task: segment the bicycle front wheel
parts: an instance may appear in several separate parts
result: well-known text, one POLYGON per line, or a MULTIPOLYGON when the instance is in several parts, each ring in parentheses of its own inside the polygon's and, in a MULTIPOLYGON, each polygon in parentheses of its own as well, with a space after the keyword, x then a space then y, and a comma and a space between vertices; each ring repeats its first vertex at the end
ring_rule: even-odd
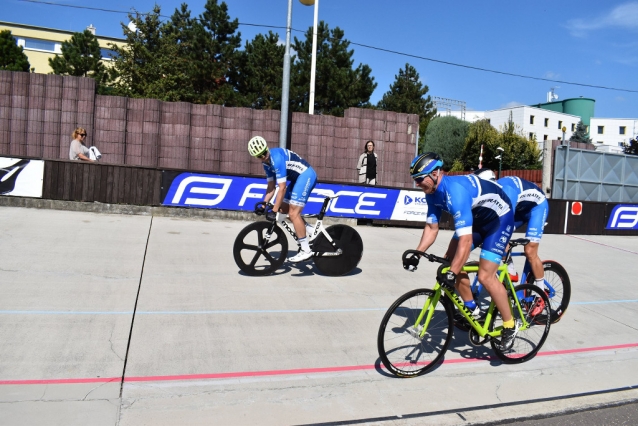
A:
MULTIPOLYGON (((571 286, 569 277, 564 267, 555 261, 547 260, 543 262, 545 284, 548 289, 548 293, 551 309, 551 322, 554 323, 558 322, 567 309, 570 300, 571 292, 571 286)), ((534 284, 535 278, 532 273, 529 273, 527 281, 528 284, 534 284)))
MULTIPOLYGON (((491 345, 497 356, 505 363, 513 364, 526 362, 534 357, 543 345, 549 333, 551 321, 549 302, 546 293, 534 285, 525 284, 514 287, 515 292, 518 296, 521 309, 519 310, 510 294, 509 298, 513 317, 520 328, 514 340, 513 346, 508 350, 502 350, 500 346, 500 339, 491 339, 491 345)), ((502 319, 499 311, 493 320, 493 326, 502 326, 502 319)))
POLYGON ((425 335, 421 337, 422 330, 427 317, 427 311, 419 322, 418 319, 427 301, 434 295, 434 291, 427 289, 418 289, 409 292, 400 297, 389 309, 384 316, 379 329, 377 343, 379 355, 384 366, 393 374, 399 377, 414 377, 424 374, 430 370, 442 359, 452 339, 453 331, 452 307, 441 298, 435 307, 425 335))
POLYGON ((270 274, 276 271, 285 262, 288 251, 288 243, 286 235, 280 227, 270 222, 263 221, 259 221, 248 225, 240 232, 235 241, 233 249, 234 260, 239 268, 248 275, 255 276, 261 276, 270 274), (267 235, 272 229, 272 235, 267 235))

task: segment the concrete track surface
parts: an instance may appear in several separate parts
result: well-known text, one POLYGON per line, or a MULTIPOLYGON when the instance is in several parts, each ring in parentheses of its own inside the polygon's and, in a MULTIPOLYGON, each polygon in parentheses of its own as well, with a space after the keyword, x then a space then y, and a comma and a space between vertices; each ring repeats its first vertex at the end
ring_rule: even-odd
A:
MULTIPOLYGON (((311 424, 448 425, 486 423, 594 408, 638 399, 638 289, 634 267, 638 264, 638 237, 545 235, 540 249, 541 258, 558 260, 569 272, 572 283, 571 305, 562 321, 552 327, 549 337, 537 358, 520 365, 505 365, 494 358, 490 347, 470 347, 467 335, 457 332, 443 363, 427 375, 413 379, 396 379, 381 368, 375 343, 381 316, 396 298, 413 288, 433 286, 435 265, 423 261, 415 274, 402 270, 400 253, 417 245, 421 233, 419 229, 357 226, 366 247, 359 268, 347 276, 335 278, 318 275, 312 263, 284 268, 273 276, 252 277, 241 274, 233 261, 232 248, 236 235, 249 222, 103 214, 0 207, 0 425, 278 425, 311 424)), ((432 252, 442 254, 452 233, 443 230, 432 252)))

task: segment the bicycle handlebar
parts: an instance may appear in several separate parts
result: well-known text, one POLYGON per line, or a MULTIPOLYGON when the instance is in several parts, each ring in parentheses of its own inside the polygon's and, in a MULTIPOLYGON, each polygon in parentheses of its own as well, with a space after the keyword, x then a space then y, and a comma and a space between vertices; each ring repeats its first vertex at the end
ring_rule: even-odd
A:
POLYGON ((402 260, 406 260, 408 256, 413 255, 417 255, 421 257, 425 257, 427 259, 431 262, 442 263, 440 264, 448 265, 451 263, 448 259, 431 254, 424 252, 416 250, 406 250, 402 256, 402 260))

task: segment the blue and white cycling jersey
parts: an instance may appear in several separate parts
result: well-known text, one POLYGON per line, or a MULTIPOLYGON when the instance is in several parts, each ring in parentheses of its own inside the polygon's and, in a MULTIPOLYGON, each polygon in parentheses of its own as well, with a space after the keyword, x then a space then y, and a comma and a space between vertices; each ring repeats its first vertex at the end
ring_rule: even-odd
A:
POLYGON ((455 237, 471 234, 474 248, 482 244, 482 250, 480 256, 495 263, 500 263, 505 248, 511 236, 513 229, 513 211, 510 199, 499 185, 493 182, 479 178, 473 174, 463 176, 442 176, 435 192, 426 196, 428 207, 427 223, 439 223, 442 211, 446 211, 452 215, 456 231, 455 237))
POLYGON ((283 148, 274 148, 270 150, 270 162, 262 164, 269 182, 275 180, 279 183, 290 181, 285 192, 283 202, 303 207, 307 202, 312 191, 316 185, 317 177, 315 171, 304 159, 294 152, 283 148))
POLYGON ((527 223, 526 237, 532 242, 539 242, 542 236, 545 223, 548 214, 549 206, 544 193, 538 186, 531 182, 514 176, 506 176, 496 182, 501 185, 512 202, 515 212, 514 216, 515 226, 517 228, 527 223))
POLYGON ((294 152, 284 148, 272 148, 270 151, 270 159, 269 163, 264 163, 263 165, 268 181, 276 180, 277 183, 287 182, 287 180, 294 184, 299 176, 301 174, 311 167, 307 161, 294 152))

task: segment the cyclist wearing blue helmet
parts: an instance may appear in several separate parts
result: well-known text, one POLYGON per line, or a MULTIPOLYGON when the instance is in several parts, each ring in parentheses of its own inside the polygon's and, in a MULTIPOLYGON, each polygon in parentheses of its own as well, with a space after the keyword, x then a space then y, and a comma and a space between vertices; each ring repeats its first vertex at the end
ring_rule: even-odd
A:
MULTIPOLYGON (((455 286, 466 307, 475 315, 480 315, 480 310, 473 299, 467 275, 460 272, 472 249, 482 244, 479 263, 478 277, 494 301, 502 316, 504 328, 501 339, 501 349, 508 350, 513 344, 514 338, 518 330, 518 325, 512 317, 505 288, 498 280, 496 273, 513 230, 514 216, 511 202, 501 187, 493 182, 481 179, 474 175, 456 176, 445 176, 442 169, 443 161, 436 153, 426 153, 415 157, 410 166, 410 173, 417 186, 425 192, 428 209, 426 224, 417 250, 426 252, 437 238, 442 211, 446 211, 453 217, 455 229, 455 238, 450 244, 446 257, 451 260, 450 270, 445 276, 437 278, 441 284, 451 288, 455 286)), ((411 259, 407 259, 405 266, 409 270, 411 259)))

